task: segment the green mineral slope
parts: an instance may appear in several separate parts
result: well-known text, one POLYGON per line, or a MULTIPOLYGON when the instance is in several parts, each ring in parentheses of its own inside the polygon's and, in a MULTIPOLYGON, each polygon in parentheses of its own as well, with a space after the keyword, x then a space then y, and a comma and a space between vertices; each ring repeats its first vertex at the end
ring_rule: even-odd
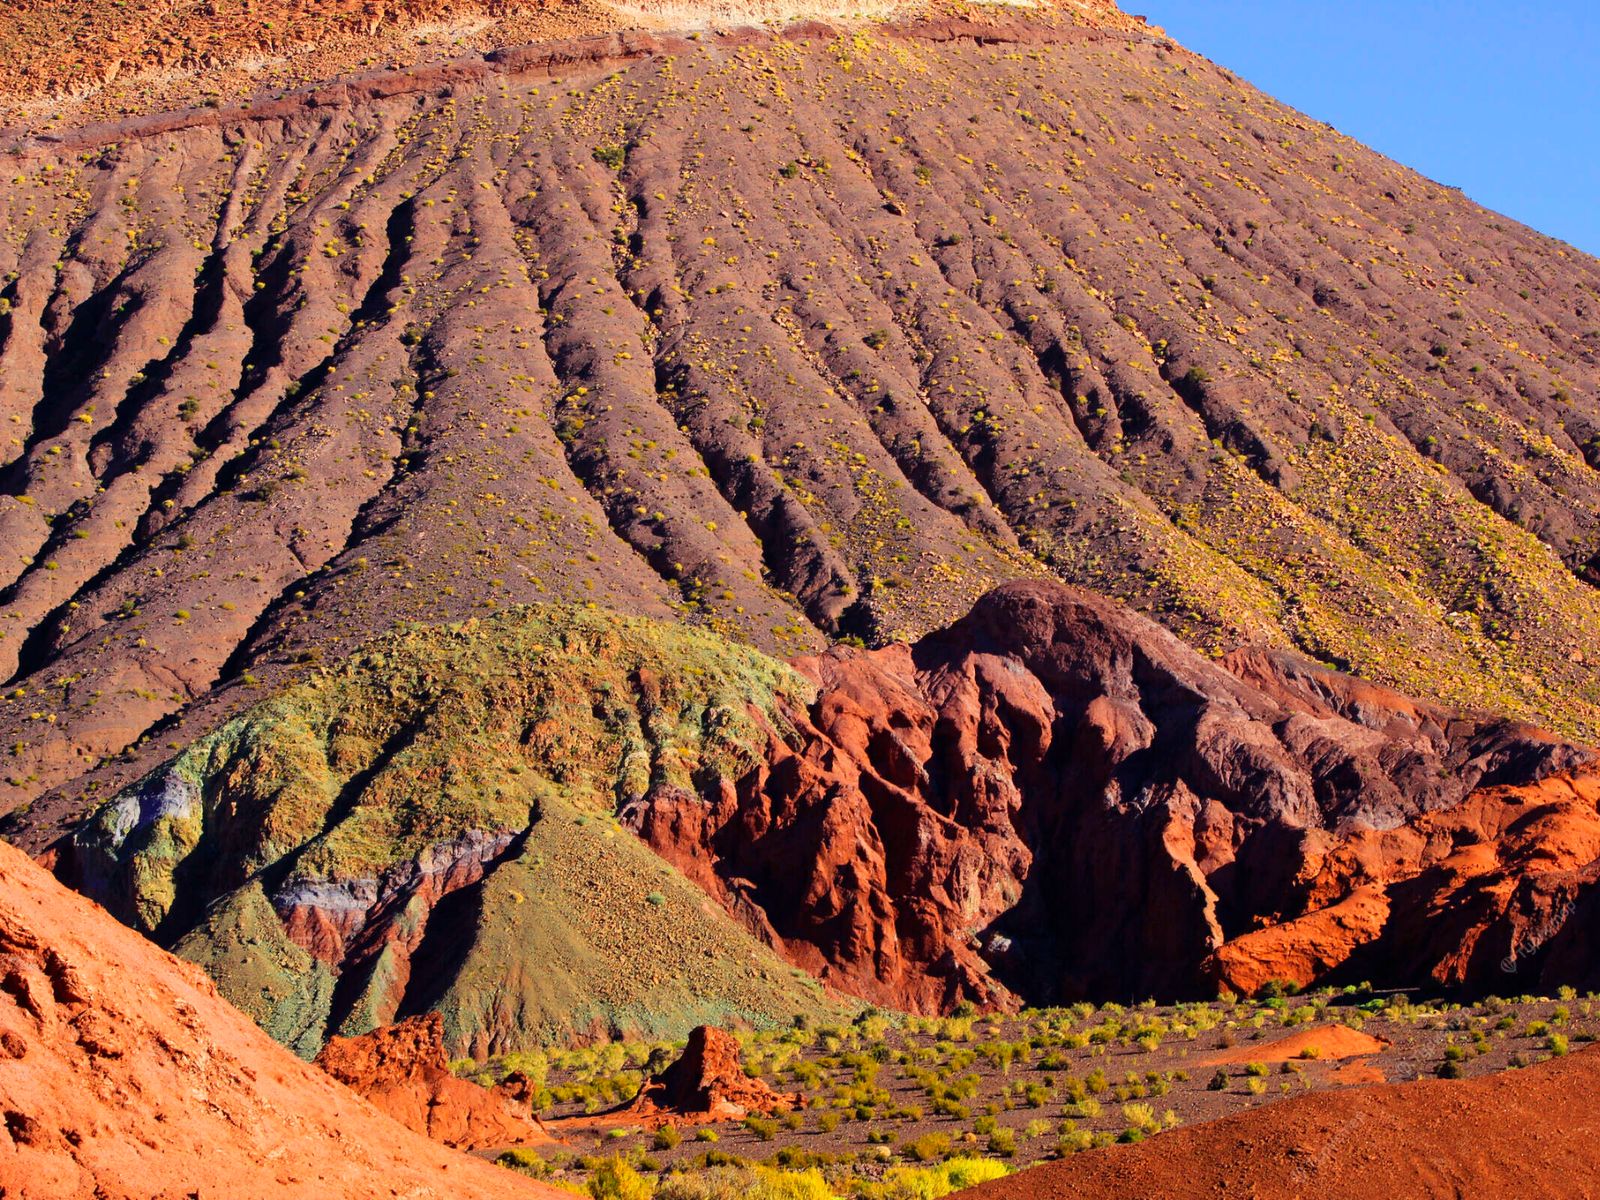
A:
POLYGON ((783 702, 804 704, 811 686, 782 663, 700 631, 578 607, 525 607, 449 627, 406 626, 240 715, 104 805, 74 840, 69 859, 78 885, 130 923, 208 969, 227 998, 300 1053, 312 1054, 328 1034, 359 1032, 423 1009, 441 1010, 456 1048, 486 1054, 602 1033, 676 1037, 705 1021, 769 1024, 832 1011, 842 1004, 780 959, 614 821, 618 806, 652 788, 714 789, 752 767, 767 736, 781 736, 783 702))

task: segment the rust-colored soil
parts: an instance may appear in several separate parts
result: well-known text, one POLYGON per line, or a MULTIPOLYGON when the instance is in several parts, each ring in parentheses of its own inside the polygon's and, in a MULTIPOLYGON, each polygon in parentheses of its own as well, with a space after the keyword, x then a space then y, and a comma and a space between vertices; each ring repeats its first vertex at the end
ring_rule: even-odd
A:
POLYGON ((1586 1200, 1600 1194, 1600 1052, 1590 1050, 1521 1070, 1460 1082, 1433 1081, 1365 1087, 1310 1095, 1153 1138, 1135 1147, 1093 1151, 959 1194, 971 1200, 1210 1200, 1221 1196, 1276 1200, 1457 1200, 1586 1200))
POLYGON ((18 851, 0 844, 0 1195, 17 1200, 199 1198, 273 1197, 312 1200, 378 1196, 524 1198, 561 1194, 430 1142, 382 1115, 323 1073, 295 1058, 219 998, 208 978, 122 926, 91 903, 66 890, 18 851))
POLYGON ((1203 1067, 1258 1062, 1275 1064, 1306 1058, 1327 1060, 1357 1058, 1382 1052, 1389 1044, 1371 1035, 1342 1025, 1327 1025, 1299 1031, 1286 1037, 1234 1048, 1196 1060, 1196 1065, 1203 1067))

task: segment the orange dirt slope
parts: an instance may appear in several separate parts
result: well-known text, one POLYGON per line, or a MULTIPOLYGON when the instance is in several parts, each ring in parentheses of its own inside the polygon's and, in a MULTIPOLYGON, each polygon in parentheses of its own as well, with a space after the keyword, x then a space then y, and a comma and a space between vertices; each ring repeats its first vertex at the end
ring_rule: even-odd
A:
POLYGON ((172 957, 58 883, 19 852, 0 844, 0 1196, 12 1199, 197 1197, 201 1200, 271 1196, 276 1200, 395 1196, 414 1198, 539 1198, 561 1194, 496 1167, 432 1144, 381 1114, 317 1069, 294 1057, 222 1000, 199 969, 172 957))
POLYGON ((1142 1197, 1184 1200, 1225 1196, 1273 1200, 1336 1197, 1340 1200, 1427 1200, 1462 1197, 1485 1200, 1588 1200, 1600 1193, 1600 1053, 1592 1050, 1525 1069, 1459 1082, 1432 1080, 1309 1095, 1159 1136, 1140 1145, 1091 1152, 958 1194, 971 1200, 1103 1200, 1142 1197))

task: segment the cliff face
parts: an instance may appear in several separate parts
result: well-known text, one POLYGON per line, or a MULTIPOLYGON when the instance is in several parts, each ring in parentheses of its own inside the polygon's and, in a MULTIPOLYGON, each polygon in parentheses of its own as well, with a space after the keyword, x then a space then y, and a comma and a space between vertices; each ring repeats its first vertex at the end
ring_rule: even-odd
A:
POLYGON ((1596 265, 1318 127, 1150 32, 985 11, 916 22, 682 35, 620 33, 386 71, 113 128, 34 131, 0 185, 0 587, 0 808, 20 807, 5 833, 38 849, 75 827, 93 787, 108 796, 273 687, 407 619, 458 621, 494 605, 562 600, 688 620, 788 657, 852 635, 876 646, 950 624, 997 583, 1052 574, 1129 602, 1206 651, 1294 649, 1403 691, 1525 718, 1580 738, 1600 728, 1600 606, 1591 579, 1600 515, 1596 265))
POLYGON ((1226 663, 1207 662, 1156 625, 1094 595, 1053 585, 1015 584, 987 595, 965 619, 912 645, 867 653, 842 649, 798 663, 820 686, 793 744, 772 744, 765 763, 738 785, 710 798, 656 790, 621 815, 644 839, 795 959, 848 991, 887 1004, 937 1010, 967 998, 1002 1004, 1195 994, 1221 986, 1251 992, 1273 980, 1300 984, 1366 978, 1397 984, 1431 981, 1493 991, 1521 971, 1518 986, 1548 986, 1584 960, 1572 982, 1598 979, 1574 906, 1586 902, 1600 853, 1600 779, 1587 771, 1592 754, 1523 725, 1463 717, 1284 655, 1242 655, 1226 663))
POLYGON ((1514 722, 1461 716, 1279 653, 1208 661, 1156 624, 1090 592, 1027 582, 991 592, 965 618, 910 645, 870 651, 840 647, 788 666, 671 625, 583 610, 519 610, 457 628, 408 628, 245 714, 106 804, 62 852, 58 871, 123 917, 213 971, 228 996, 298 1050, 434 1009, 452 1049, 485 1053, 603 1030, 679 1036, 708 1017, 777 1021, 832 1005, 797 968, 851 997, 917 1011, 1201 993, 1361 979, 1394 986, 1433 982, 1489 991, 1600 983, 1600 960, 1585 931, 1600 869, 1600 783, 1589 751, 1514 722))

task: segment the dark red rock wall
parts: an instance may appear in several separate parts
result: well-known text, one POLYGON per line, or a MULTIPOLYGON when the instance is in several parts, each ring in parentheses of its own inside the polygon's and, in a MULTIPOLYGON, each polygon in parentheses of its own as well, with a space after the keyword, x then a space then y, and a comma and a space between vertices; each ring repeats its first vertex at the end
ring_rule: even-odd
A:
POLYGON ((965 999, 998 1005, 1195 994, 1222 985, 1255 988, 1275 977, 1302 984, 1358 970, 1387 984, 1435 981, 1490 989, 1501 983, 1512 930, 1545 920, 1547 977, 1597 978, 1571 915, 1592 901, 1596 785, 1580 772, 1590 752, 1516 723, 1459 716, 1285 655, 1242 655, 1226 665, 1205 660, 1155 624, 1091 594, 1051 584, 1013 584, 986 596, 966 619, 913 645, 874 652, 838 649, 800 664, 822 687, 813 708, 793 715, 795 734, 772 738, 765 767, 713 797, 654 793, 623 814, 642 837, 798 962, 849 991, 891 1005, 938 1011, 965 999), (1562 836, 1520 837, 1510 811, 1542 812, 1540 791, 1559 808, 1562 836), (1388 893, 1384 915, 1334 937, 1351 919, 1338 906, 1366 888, 1388 893), (1442 898, 1467 878, 1482 892, 1470 910, 1440 912, 1442 898), (1487 849, 1476 874, 1448 864, 1463 844, 1487 849), (1458 948, 1471 934, 1485 949, 1463 958, 1458 948), (1276 944, 1266 945, 1256 931, 1282 927, 1276 944))

